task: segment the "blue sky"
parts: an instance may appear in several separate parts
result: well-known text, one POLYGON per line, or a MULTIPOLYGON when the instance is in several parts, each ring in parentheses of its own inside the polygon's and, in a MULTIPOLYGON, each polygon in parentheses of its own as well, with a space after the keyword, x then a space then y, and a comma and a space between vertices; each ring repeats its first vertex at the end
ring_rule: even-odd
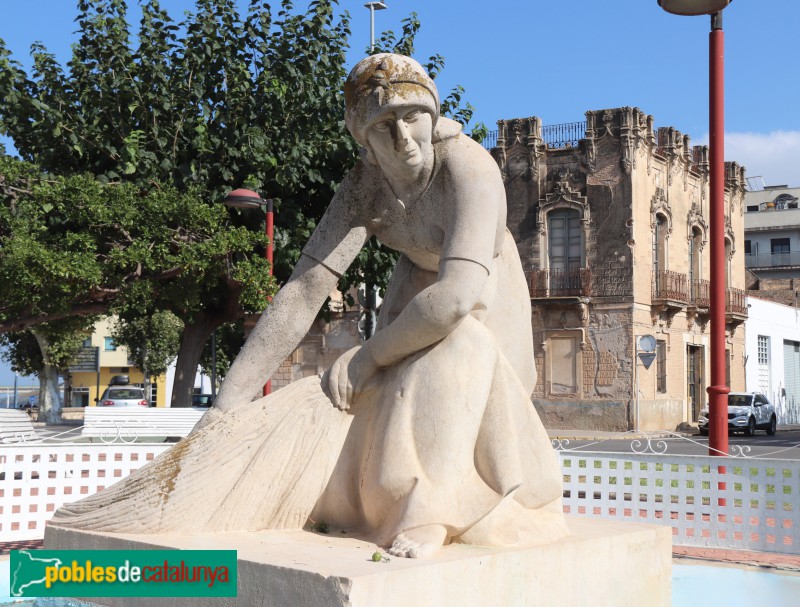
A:
MULTIPOLYGON (((385 0, 389 10, 376 12, 376 31, 391 28, 399 32, 401 19, 416 10, 422 23, 416 55, 421 60, 436 52, 446 57, 446 68, 437 81, 443 91, 459 83, 466 88, 466 97, 477 109, 477 118, 493 128, 498 119, 538 115, 545 124, 580 121, 587 110, 634 105, 653 115, 657 126, 672 126, 691 136, 695 144, 707 141, 708 105, 708 17, 678 17, 662 11, 655 0, 571 0, 563 2, 535 0, 426 0, 385 0)), ((800 0, 734 0, 724 13, 726 48, 726 157, 743 163, 751 176, 761 175, 768 184, 800 185, 800 113, 795 109, 800 95, 800 47, 797 43, 797 30, 800 25, 800 0)), ((27 64, 30 44, 39 39, 65 63, 76 38, 75 0, 26 0, 22 2, 4 2, 0 35, 18 59, 27 64)), ((362 1, 342 0, 339 7, 351 13, 353 34, 352 63, 361 58, 369 40, 369 12, 362 1)), ((194 0, 161 0, 161 4, 177 19, 194 6, 194 0)), ((129 0, 131 16, 135 18, 137 1, 129 0)), ((297 6, 306 7, 307 0, 296 0, 297 6)))
MULTIPOLYGON (((465 98, 476 107, 476 118, 493 128, 498 119, 537 116, 546 124, 582 121, 587 110, 633 105, 654 116, 656 126, 672 126, 689 135, 694 143, 706 143, 708 127, 708 17, 678 17, 662 11, 655 0, 498 0, 491 2, 475 0, 386 0, 387 10, 376 12, 376 30, 393 29, 400 32, 401 19, 416 10, 422 23, 415 55, 420 61, 437 52, 446 58, 446 68, 436 81, 443 92, 460 83, 466 90, 465 98)), ((743 163, 749 176, 762 176, 766 184, 800 185, 800 77, 800 45, 796 41, 800 22, 800 0, 735 0, 724 12, 726 59, 726 159, 743 163)), ((29 65, 29 44, 39 40, 65 64, 77 35, 75 0, 29 0, 3 2, 0 36, 22 64, 29 65)), ((352 15, 351 65, 362 57, 369 41, 369 11, 363 6, 365 1, 341 0, 340 7, 352 15)), ((193 0, 160 0, 176 21, 195 5, 193 0)), ((129 0, 131 18, 136 18, 136 0, 129 0)), ((297 6, 307 6, 306 0, 296 0, 297 6)), ((0 371, 0 385, 8 381, 0 371)))

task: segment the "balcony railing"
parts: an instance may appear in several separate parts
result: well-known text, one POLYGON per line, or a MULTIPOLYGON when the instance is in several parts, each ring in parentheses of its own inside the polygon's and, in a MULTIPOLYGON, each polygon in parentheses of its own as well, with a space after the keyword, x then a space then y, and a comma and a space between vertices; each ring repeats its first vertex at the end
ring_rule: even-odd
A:
POLYGON ((542 137, 548 148, 556 148, 577 147, 580 140, 585 137, 586 127, 586 121, 581 122, 576 122, 551 125, 546 125, 542 127, 542 137))
POLYGON ((669 271, 659 271, 654 278, 653 284, 652 295, 652 300, 685 303, 689 302, 688 280, 686 275, 677 272, 669 271))
MULTIPOLYGON (((586 127, 586 121, 541 126, 541 133, 542 139, 548 148, 561 148, 576 147, 579 145, 579 141, 585 137, 586 127)), ((498 138, 498 130, 488 131, 488 133, 482 144, 488 151, 496 147, 498 138)))
POLYGON ((576 268, 565 270, 549 269, 533 270, 531 274, 531 296, 536 298, 549 297, 581 297, 590 296, 592 287, 591 272, 588 268, 576 268))
POLYGON ((728 288, 726 291, 726 313, 741 316, 747 316, 746 292, 740 289, 728 288))
POLYGON ((800 266, 800 251, 790 251, 792 252, 772 253, 763 253, 745 254, 745 267, 750 268, 772 268, 783 267, 800 266))
POLYGON ((497 129, 492 131, 488 131, 486 137, 483 139, 482 144, 485 149, 490 150, 497 146, 498 133, 497 129))
POLYGON ((689 302, 692 305, 697 308, 708 308, 710 305, 710 283, 708 280, 700 279, 694 279, 689 282, 691 288, 689 302))

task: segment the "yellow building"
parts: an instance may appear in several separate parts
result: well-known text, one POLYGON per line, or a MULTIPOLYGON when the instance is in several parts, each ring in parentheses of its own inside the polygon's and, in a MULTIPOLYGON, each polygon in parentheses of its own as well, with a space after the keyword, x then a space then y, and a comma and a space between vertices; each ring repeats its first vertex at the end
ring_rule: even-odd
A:
MULTIPOLYGON (((144 386, 144 377, 142 371, 129 360, 127 349, 123 346, 118 346, 110 335, 110 329, 113 319, 109 317, 97 322, 92 335, 86 338, 82 350, 70 370, 65 397, 65 405, 74 407, 95 406, 97 401, 109 384, 114 375, 127 375, 131 384, 144 386)), ((151 406, 165 407, 167 402, 166 385, 166 375, 151 378, 151 406)))

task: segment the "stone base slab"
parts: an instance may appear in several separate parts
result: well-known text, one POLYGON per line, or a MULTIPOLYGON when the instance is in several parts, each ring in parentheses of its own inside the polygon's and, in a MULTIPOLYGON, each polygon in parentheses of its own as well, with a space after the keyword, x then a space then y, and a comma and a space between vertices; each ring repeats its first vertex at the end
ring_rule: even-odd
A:
POLYGON ((114 607, 341 607, 554 606, 669 607, 671 600, 671 527, 567 517, 571 535, 551 544, 532 548, 507 550, 463 545, 449 545, 431 559, 417 560, 391 557, 389 562, 372 562, 376 545, 336 533, 324 535, 300 531, 243 532, 197 535, 131 535, 88 532, 48 526, 45 539, 46 549, 236 549, 238 553, 238 597, 229 599, 175 598, 89 598, 91 602, 114 607))

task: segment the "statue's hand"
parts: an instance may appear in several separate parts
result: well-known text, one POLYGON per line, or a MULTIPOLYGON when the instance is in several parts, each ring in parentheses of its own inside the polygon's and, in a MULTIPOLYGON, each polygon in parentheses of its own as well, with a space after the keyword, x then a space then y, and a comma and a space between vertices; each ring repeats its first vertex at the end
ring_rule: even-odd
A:
POLYGON ((358 397, 368 382, 377 372, 379 368, 366 346, 358 346, 346 352, 338 358, 331 368, 328 377, 330 392, 335 406, 342 410, 347 410, 358 397))

